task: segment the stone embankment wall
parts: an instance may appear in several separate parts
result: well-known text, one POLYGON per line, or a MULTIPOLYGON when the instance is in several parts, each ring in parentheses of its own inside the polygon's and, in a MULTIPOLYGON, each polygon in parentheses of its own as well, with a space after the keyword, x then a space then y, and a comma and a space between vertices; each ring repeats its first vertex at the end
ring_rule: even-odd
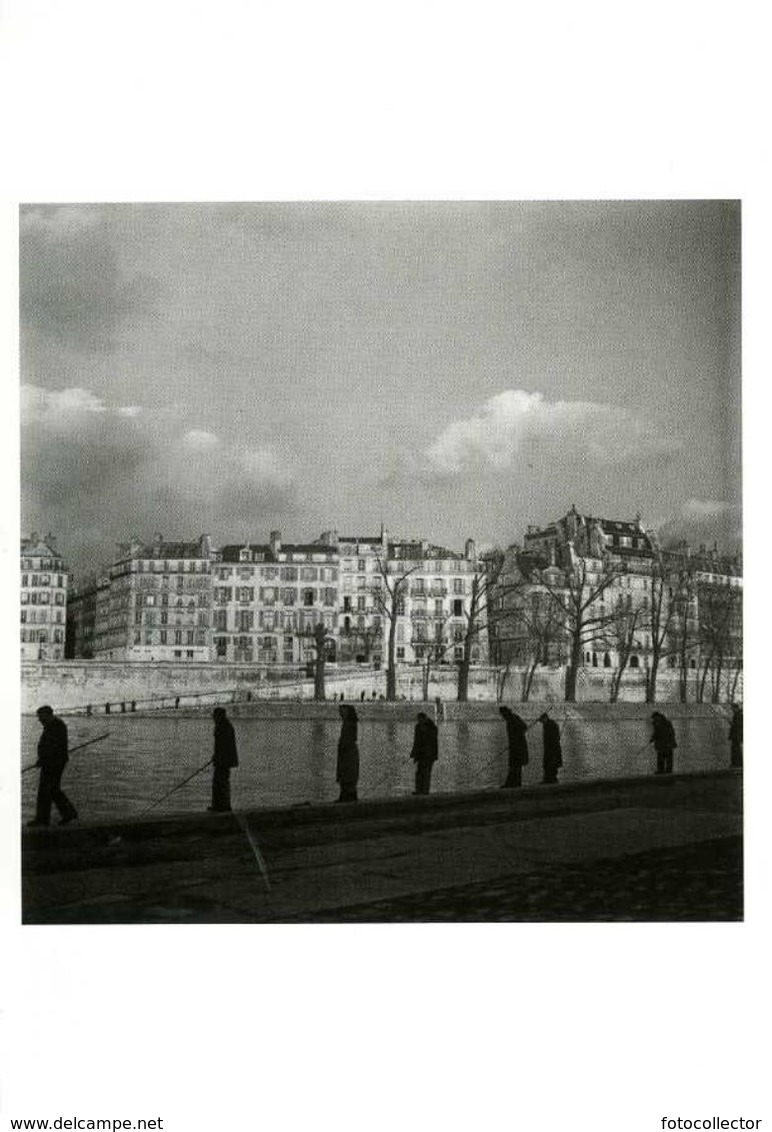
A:
MULTIPOLYGON (((58 711, 82 709, 89 705, 96 711, 104 711, 105 703, 111 703, 113 711, 119 710, 121 701, 128 706, 134 701, 138 711, 172 705, 176 697, 180 697, 181 706, 191 706, 198 702, 229 702, 235 691, 237 700, 264 698, 312 699, 313 695, 313 680, 301 679, 279 683, 266 678, 265 671, 251 665, 196 663, 170 663, 77 661, 54 663, 22 663, 22 712, 31 714, 40 704, 49 703, 58 711)), ((375 691, 376 697, 385 691, 385 673, 368 670, 338 674, 330 670, 327 681, 328 695, 343 693, 346 699, 357 699, 364 690, 369 697, 375 691)))
MULTIPOLYGON (((138 711, 172 706, 179 696, 181 708, 216 702, 256 700, 312 700, 314 682, 308 679, 282 680, 269 679, 265 670, 253 665, 198 663, 171 663, 68 661, 52 663, 22 662, 22 711, 29 714, 45 702, 60 711, 82 709, 91 704, 94 712, 103 712, 108 702, 114 711, 134 701, 138 711)), ((385 694, 385 672, 366 669, 340 669, 329 667, 326 684, 327 696, 360 702, 363 691, 368 701, 385 694)), ((565 669, 544 669, 536 671, 529 699, 535 703, 560 703, 564 699, 565 669)), ((611 674, 602 670, 582 669, 578 677, 577 696, 579 703, 608 703, 611 674)), ((500 684, 497 671, 481 667, 470 672, 469 703, 496 704, 500 684)), ((428 687, 429 703, 440 697, 450 708, 456 696, 456 672, 446 669, 432 672, 428 687)), ((403 665, 398 674, 398 695, 413 704, 423 700, 423 682, 420 668, 403 665)), ((619 701, 640 706, 644 700, 644 672, 626 673, 619 701)), ((679 699, 678 679, 671 670, 663 669, 658 681, 658 702, 676 704, 679 699)), ((523 674, 513 669, 508 675, 501 702, 513 703, 522 702, 523 674)), ((742 699, 742 676, 733 690, 736 699, 742 699)), ((689 690, 689 701, 696 700, 696 679, 689 690)), ((721 701, 730 699, 730 687, 724 686, 721 701)))

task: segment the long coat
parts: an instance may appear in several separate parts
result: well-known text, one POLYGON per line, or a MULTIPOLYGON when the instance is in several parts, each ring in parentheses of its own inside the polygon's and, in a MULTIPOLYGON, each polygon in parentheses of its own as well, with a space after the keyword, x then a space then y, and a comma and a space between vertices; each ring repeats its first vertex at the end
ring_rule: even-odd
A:
POLYGON ((37 764, 45 770, 61 773, 68 760, 68 733, 66 724, 58 716, 52 716, 44 727, 37 746, 37 764))
POLYGON ((508 742, 508 757, 510 765, 519 766, 525 765, 529 762, 528 746, 526 737, 527 726, 524 720, 515 713, 510 713, 504 717, 506 725, 508 742))
POLYGON ((434 722, 427 718, 417 721, 415 726, 413 747, 410 756, 413 761, 432 764, 438 757, 438 730, 434 722))
POLYGON ((238 766, 238 756, 234 729, 228 718, 222 718, 215 723, 214 734, 214 745, 213 764, 218 770, 238 766))
POLYGON ((559 725, 553 720, 548 718, 543 723, 543 758, 545 770, 549 768, 557 769, 563 765, 559 725))
POLYGON ((357 741, 357 734, 358 726, 356 717, 343 719, 338 745, 336 773, 336 780, 342 787, 352 789, 357 786, 359 775, 359 753, 357 741))
POLYGON ((653 720, 653 732, 651 740, 657 753, 659 754, 672 752, 677 746, 674 729, 671 722, 665 716, 661 716, 653 720))

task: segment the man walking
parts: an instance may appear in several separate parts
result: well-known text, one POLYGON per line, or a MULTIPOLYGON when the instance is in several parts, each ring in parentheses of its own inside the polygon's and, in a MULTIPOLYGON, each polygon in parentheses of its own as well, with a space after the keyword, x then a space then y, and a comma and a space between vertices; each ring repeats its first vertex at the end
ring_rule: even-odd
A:
POLYGON ((213 712, 214 726, 214 742, 212 792, 212 803, 208 808, 210 812, 229 812, 231 808, 230 771, 239 764, 234 729, 223 707, 216 707, 213 712))
POLYGON ((526 736, 527 725, 521 717, 506 706, 501 706, 499 711, 506 724, 508 743, 508 772, 507 779, 501 788, 516 788, 522 786, 522 767, 528 763, 528 748, 526 736))
POLYGON ((656 774, 671 774, 673 769, 673 751, 677 745, 674 729, 671 722, 661 713, 656 711, 652 713, 652 735, 649 742, 653 743, 657 756, 657 765, 656 774))
POLYGON ((558 771, 562 764, 562 752, 560 736, 560 730, 557 723, 546 713, 542 713, 537 720, 542 723, 543 737, 543 783, 548 784, 558 784, 558 771))
POLYGON ((39 707, 36 714, 43 728, 38 744, 36 765, 40 768, 35 818, 26 824, 30 826, 48 826, 50 822, 51 805, 55 804, 60 814, 60 824, 66 824, 76 819, 78 815, 73 805, 61 788, 61 780, 68 757, 68 730, 63 720, 56 716, 49 705, 39 707))
POLYGON ((732 708, 733 714, 730 726, 729 733, 731 755, 730 766, 741 768, 743 765, 743 710, 740 704, 733 703, 732 708))
POLYGON ((414 742, 410 757, 416 763, 415 774, 415 795, 428 795, 430 791, 430 786, 433 763, 438 759, 438 730, 436 724, 423 712, 418 712, 414 733, 414 742))

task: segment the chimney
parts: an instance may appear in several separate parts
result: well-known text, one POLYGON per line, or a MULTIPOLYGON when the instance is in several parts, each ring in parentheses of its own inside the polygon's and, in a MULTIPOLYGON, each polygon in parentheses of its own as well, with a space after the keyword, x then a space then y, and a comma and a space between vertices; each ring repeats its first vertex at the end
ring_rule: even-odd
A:
POLYGON ((278 530, 274 530, 270 532, 270 545, 272 553, 276 556, 281 550, 282 543, 281 540, 281 532, 278 530))
POLYGON ((465 558, 469 561, 475 561, 477 556, 475 541, 471 538, 466 540, 465 547, 465 558))

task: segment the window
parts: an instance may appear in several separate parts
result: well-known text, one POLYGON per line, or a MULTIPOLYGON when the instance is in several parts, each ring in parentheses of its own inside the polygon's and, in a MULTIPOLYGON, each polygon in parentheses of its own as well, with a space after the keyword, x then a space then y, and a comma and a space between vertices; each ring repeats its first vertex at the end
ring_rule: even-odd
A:
POLYGON ((443 613, 443 599, 436 599, 434 603, 434 607, 435 617, 442 617, 443 613))
POLYGON ((254 598, 254 587, 238 587, 237 592, 238 600, 243 603, 253 602, 254 598))
POLYGON ((458 616, 463 616, 463 599, 453 599, 453 616, 460 617, 458 616))
POLYGON ((194 642, 194 631, 188 629, 186 636, 186 643, 191 646, 194 642))
POLYGON ((304 567, 300 569, 300 579, 303 581, 314 581, 318 579, 318 569, 311 567, 304 567))
POLYGON ((405 656, 405 647, 396 647, 396 658, 399 660, 404 660, 405 656))
POLYGON ((174 645, 182 645, 182 630, 174 630, 174 645))
POLYGON ((252 629, 254 625, 254 614, 252 610, 237 610, 237 629, 242 632, 247 631, 252 629))
POLYGON ((302 591, 303 601, 303 606, 314 606, 315 592, 313 589, 307 589, 302 591))
POLYGON ((165 626, 168 622, 168 611, 163 610, 160 615, 160 623, 165 626))
POLYGON ((367 567, 365 559, 358 559, 357 566, 357 570, 360 572, 365 572, 367 567))
POLYGON ((298 581, 298 567, 283 567, 281 569, 280 576, 282 581, 298 581))
POLYGON ((363 594, 362 596, 358 596, 357 601, 357 611, 364 611, 366 607, 366 598, 363 594))
POLYGON ((296 602, 297 593, 295 589, 289 588, 283 589, 283 601, 284 605, 293 606, 296 602))
POLYGON ((160 630, 160 645, 166 645, 167 643, 168 634, 167 630, 160 630))
POLYGON ((225 659, 227 655, 227 638, 219 637, 215 639, 215 645, 216 655, 218 659, 225 659))
POLYGON ((214 611, 213 625, 216 630, 226 631, 227 627, 227 610, 223 609, 219 609, 214 611))
POLYGON ((630 668, 639 668, 639 659, 637 655, 632 655, 629 662, 630 668))

